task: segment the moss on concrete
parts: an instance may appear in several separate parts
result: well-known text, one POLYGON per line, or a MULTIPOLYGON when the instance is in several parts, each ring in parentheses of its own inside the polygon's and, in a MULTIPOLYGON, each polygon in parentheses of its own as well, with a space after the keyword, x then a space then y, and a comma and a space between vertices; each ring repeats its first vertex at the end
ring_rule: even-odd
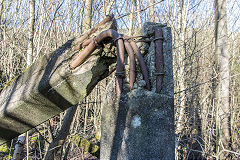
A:
POLYGON ((74 135, 71 139, 71 141, 75 143, 79 148, 83 149, 86 153, 90 153, 95 156, 99 157, 100 147, 97 145, 92 143, 88 140, 79 136, 80 135, 74 135))

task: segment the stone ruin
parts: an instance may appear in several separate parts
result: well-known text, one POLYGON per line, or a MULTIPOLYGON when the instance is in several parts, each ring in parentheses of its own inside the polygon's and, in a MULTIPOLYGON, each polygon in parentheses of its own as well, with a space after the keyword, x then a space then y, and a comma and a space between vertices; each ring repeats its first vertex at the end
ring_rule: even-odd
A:
MULTIPOLYGON (((131 160, 140 159, 163 159, 165 160, 174 159, 175 146, 174 131, 174 88, 172 58, 171 29, 165 25, 148 22, 144 24, 143 30, 137 32, 138 44, 141 52, 140 56, 136 54, 136 50, 134 50, 138 60, 136 66, 134 78, 131 78, 131 70, 132 64, 128 57, 119 59, 126 62, 121 64, 119 71, 117 63, 116 71, 117 80, 113 80, 108 83, 105 95, 105 99, 102 111, 101 141, 100 154, 100 158, 104 160, 113 159, 127 159, 131 160), (156 41, 161 41, 162 59, 161 61, 162 71, 157 71, 156 56, 156 50, 157 46, 156 41), (147 79, 145 74, 144 76, 142 63, 145 63, 147 67, 147 79), (156 35, 157 30, 162 30, 162 35, 156 35), (144 62, 139 61, 143 57, 144 62)), ((100 45, 99 34, 104 33, 101 31, 112 28, 116 29, 113 19, 111 17, 106 22, 95 27, 79 38, 75 38, 67 42, 61 47, 54 52, 43 56, 27 70, 21 75, 12 81, 11 85, 7 86, 2 90, 0 100, 0 145, 38 125, 68 108, 76 104, 87 96, 98 82, 114 71, 111 66, 116 60, 111 56, 102 55, 103 50, 100 45), (87 47, 82 51, 83 46, 87 47)), ((113 35, 107 35, 113 38, 114 42, 117 42, 118 49, 113 47, 113 50, 119 50, 119 41, 132 41, 133 37, 120 38, 113 35)), ((112 44, 112 41, 106 40, 104 43, 112 44)), ((118 61, 120 56, 117 54, 118 61)))

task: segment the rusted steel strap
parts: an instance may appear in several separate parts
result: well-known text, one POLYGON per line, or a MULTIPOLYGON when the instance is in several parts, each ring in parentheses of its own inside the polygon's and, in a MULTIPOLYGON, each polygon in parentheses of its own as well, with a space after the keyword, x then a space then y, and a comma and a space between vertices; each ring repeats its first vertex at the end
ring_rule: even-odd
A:
POLYGON ((132 90, 133 88, 133 87, 135 80, 135 73, 136 69, 135 68, 136 64, 135 61, 134 52, 130 44, 127 40, 124 40, 124 44, 129 57, 130 68, 129 81, 129 89, 132 90))
MULTIPOLYGON (((156 37, 152 40, 155 42, 157 40, 163 40, 165 39, 161 36, 162 37, 156 37)), ((155 34, 155 36, 156 36, 156 35, 155 34)))
POLYGON ((121 77, 125 77, 125 71, 121 71, 123 72, 116 72, 115 75, 121 77))
POLYGON ((139 62, 140 67, 143 75, 143 77, 146 83, 146 87, 149 91, 151 89, 150 84, 148 73, 147 67, 145 63, 142 55, 136 43, 137 42, 135 42, 131 40, 129 40, 132 47, 134 51, 139 62))
POLYGON ((138 38, 148 38, 145 36, 124 36, 124 40, 126 40, 138 38))
POLYGON ((163 32, 161 28, 156 28, 155 33, 155 40, 154 38, 155 46, 155 67, 156 73, 155 71, 156 79, 156 92, 159 93, 160 93, 160 92, 162 88, 163 79, 164 73, 164 69, 163 62, 164 64, 163 53, 163 32))

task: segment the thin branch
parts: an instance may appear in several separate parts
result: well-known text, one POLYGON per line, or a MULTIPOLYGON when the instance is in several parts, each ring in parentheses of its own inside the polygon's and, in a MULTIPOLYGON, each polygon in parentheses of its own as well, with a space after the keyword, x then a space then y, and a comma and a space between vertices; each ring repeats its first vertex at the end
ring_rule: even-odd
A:
POLYGON ((44 135, 42 135, 40 131, 35 127, 33 128, 37 131, 35 132, 38 132, 41 137, 49 144, 51 143, 46 139, 44 135))
MULTIPOLYGON (((214 78, 211 78, 208 80, 204 82, 196 84, 187 88, 177 92, 174 92, 174 94, 179 94, 179 93, 187 91, 193 88, 195 88, 205 84, 213 81, 216 77, 212 77, 214 78)), ((237 74, 230 76, 230 78, 235 77, 240 75, 240 74, 237 74)), ((222 78, 222 80, 225 79, 227 78, 222 78)))
MULTIPOLYGON (((154 3, 150 5, 145 8, 138 10, 134 12, 133 13, 137 13, 140 12, 144 11, 149 8, 164 1, 165 0, 161 0, 159 1, 154 3)), ((131 14, 133 14, 131 13, 133 12, 128 12, 130 13, 126 13, 125 15, 120 16, 114 19, 117 19, 115 20, 120 19, 131 14)))

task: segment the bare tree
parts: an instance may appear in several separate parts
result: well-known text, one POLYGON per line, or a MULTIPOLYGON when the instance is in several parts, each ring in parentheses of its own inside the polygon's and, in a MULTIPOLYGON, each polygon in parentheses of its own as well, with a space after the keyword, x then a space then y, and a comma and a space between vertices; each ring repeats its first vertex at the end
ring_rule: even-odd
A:
MULTIPOLYGON (((142 22, 141 13, 139 12, 137 12, 138 22, 138 26, 139 28, 142 27, 142 22)), ((141 4, 140 0, 137 0, 137 10, 140 10, 141 8, 141 4)))
POLYGON ((27 55, 27 66, 30 66, 33 60, 33 51, 34 45, 33 41, 34 37, 34 33, 35 17, 35 0, 31 0, 29 1, 30 9, 29 7, 30 13, 29 21, 28 28, 29 28, 28 35, 28 40, 27 55))
POLYGON ((215 52, 217 60, 218 81, 217 92, 217 97, 218 99, 216 121, 217 131, 217 135, 219 139, 219 141, 217 141, 217 153, 221 153, 220 155, 220 159, 225 159, 228 157, 228 153, 222 152, 223 153, 220 152, 225 150, 224 149, 230 150, 231 142, 231 128, 230 117, 231 113, 229 101, 229 97, 230 87, 229 88, 230 80, 230 74, 229 61, 230 55, 228 49, 229 49, 228 40, 227 17, 226 5, 226 0, 215 0, 215 52))
POLYGON ((112 6, 114 2, 114 0, 103 0, 104 14, 105 18, 107 15, 110 15, 110 13, 112 6))
POLYGON ((64 116, 63 123, 59 132, 56 137, 54 137, 52 142, 51 143, 48 148, 48 151, 46 153, 45 159, 60 159, 62 158, 58 156, 61 154, 57 153, 60 151, 64 144, 67 137, 70 133, 70 130, 71 124, 73 120, 75 113, 77 109, 77 106, 72 106, 74 107, 69 108, 65 114, 64 116))
POLYGON ((155 22, 155 6, 153 5, 155 2, 155 0, 149 0, 149 4, 151 7, 150 8, 150 20, 151 22, 155 22), (151 5, 152 5, 153 6, 151 6, 151 5))
MULTIPOLYGON (((178 46, 177 53, 178 69, 177 75, 178 79, 179 87, 180 90, 184 90, 185 88, 185 65, 184 56, 185 58, 186 46, 185 42, 186 36, 186 31, 188 8, 188 4, 184 1, 181 2, 180 0, 176 2, 177 4, 178 11, 177 26, 176 34, 178 35, 178 46)), ((176 128, 177 132, 181 132, 183 130, 184 126, 184 116, 186 104, 185 103, 186 99, 185 92, 181 92, 179 96, 180 97, 179 102, 178 104, 180 108, 179 115, 176 128)))
POLYGON ((129 19, 129 35, 132 35, 133 33, 134 22, 135 16, 134 17, 135 13, 134 14, 135 11, 136 1, 134 0, 132 0, 131 9, 131 11, 129 19))
MULTIPOLYGON (((28 37, 27 55, 26 63, 28 67, 29 66, 30 66, 33 60, 33 53, 34 43, 33 45, 34 34, 35 16, 35 0, 30 0, 29 3, 29 13, 30 11, 29 17, 28 30, 29 28, 28 37)), ((26 137, 28 138, 28 132, 26 132, 19 136, 17 142, 15 146, 15 150, 14 152, 13 159, 17 159, 16 160, 20 159, 20 156, 24 146, 25 142, 25 140, 27 143, 27 154, 28 154, 28 140, 26 141, 26 137)), ((27 155, 27 159, 28 159, 28 155, 27 155)))
POLYGON ((90 0, 86 0, 85 3, 85 18, 84 29, 85 31, 91 28, 91 24, 92 14, 92 2, 94 1, 90 0))
POLYGON ((13 157, 14 160, 20 160, 22 151, 23 151, 23 149, 25 142, 26 134, 25 136, 26 133, 23 134, 18 137, 17 143, 16 143, 14 152, 13 157))

